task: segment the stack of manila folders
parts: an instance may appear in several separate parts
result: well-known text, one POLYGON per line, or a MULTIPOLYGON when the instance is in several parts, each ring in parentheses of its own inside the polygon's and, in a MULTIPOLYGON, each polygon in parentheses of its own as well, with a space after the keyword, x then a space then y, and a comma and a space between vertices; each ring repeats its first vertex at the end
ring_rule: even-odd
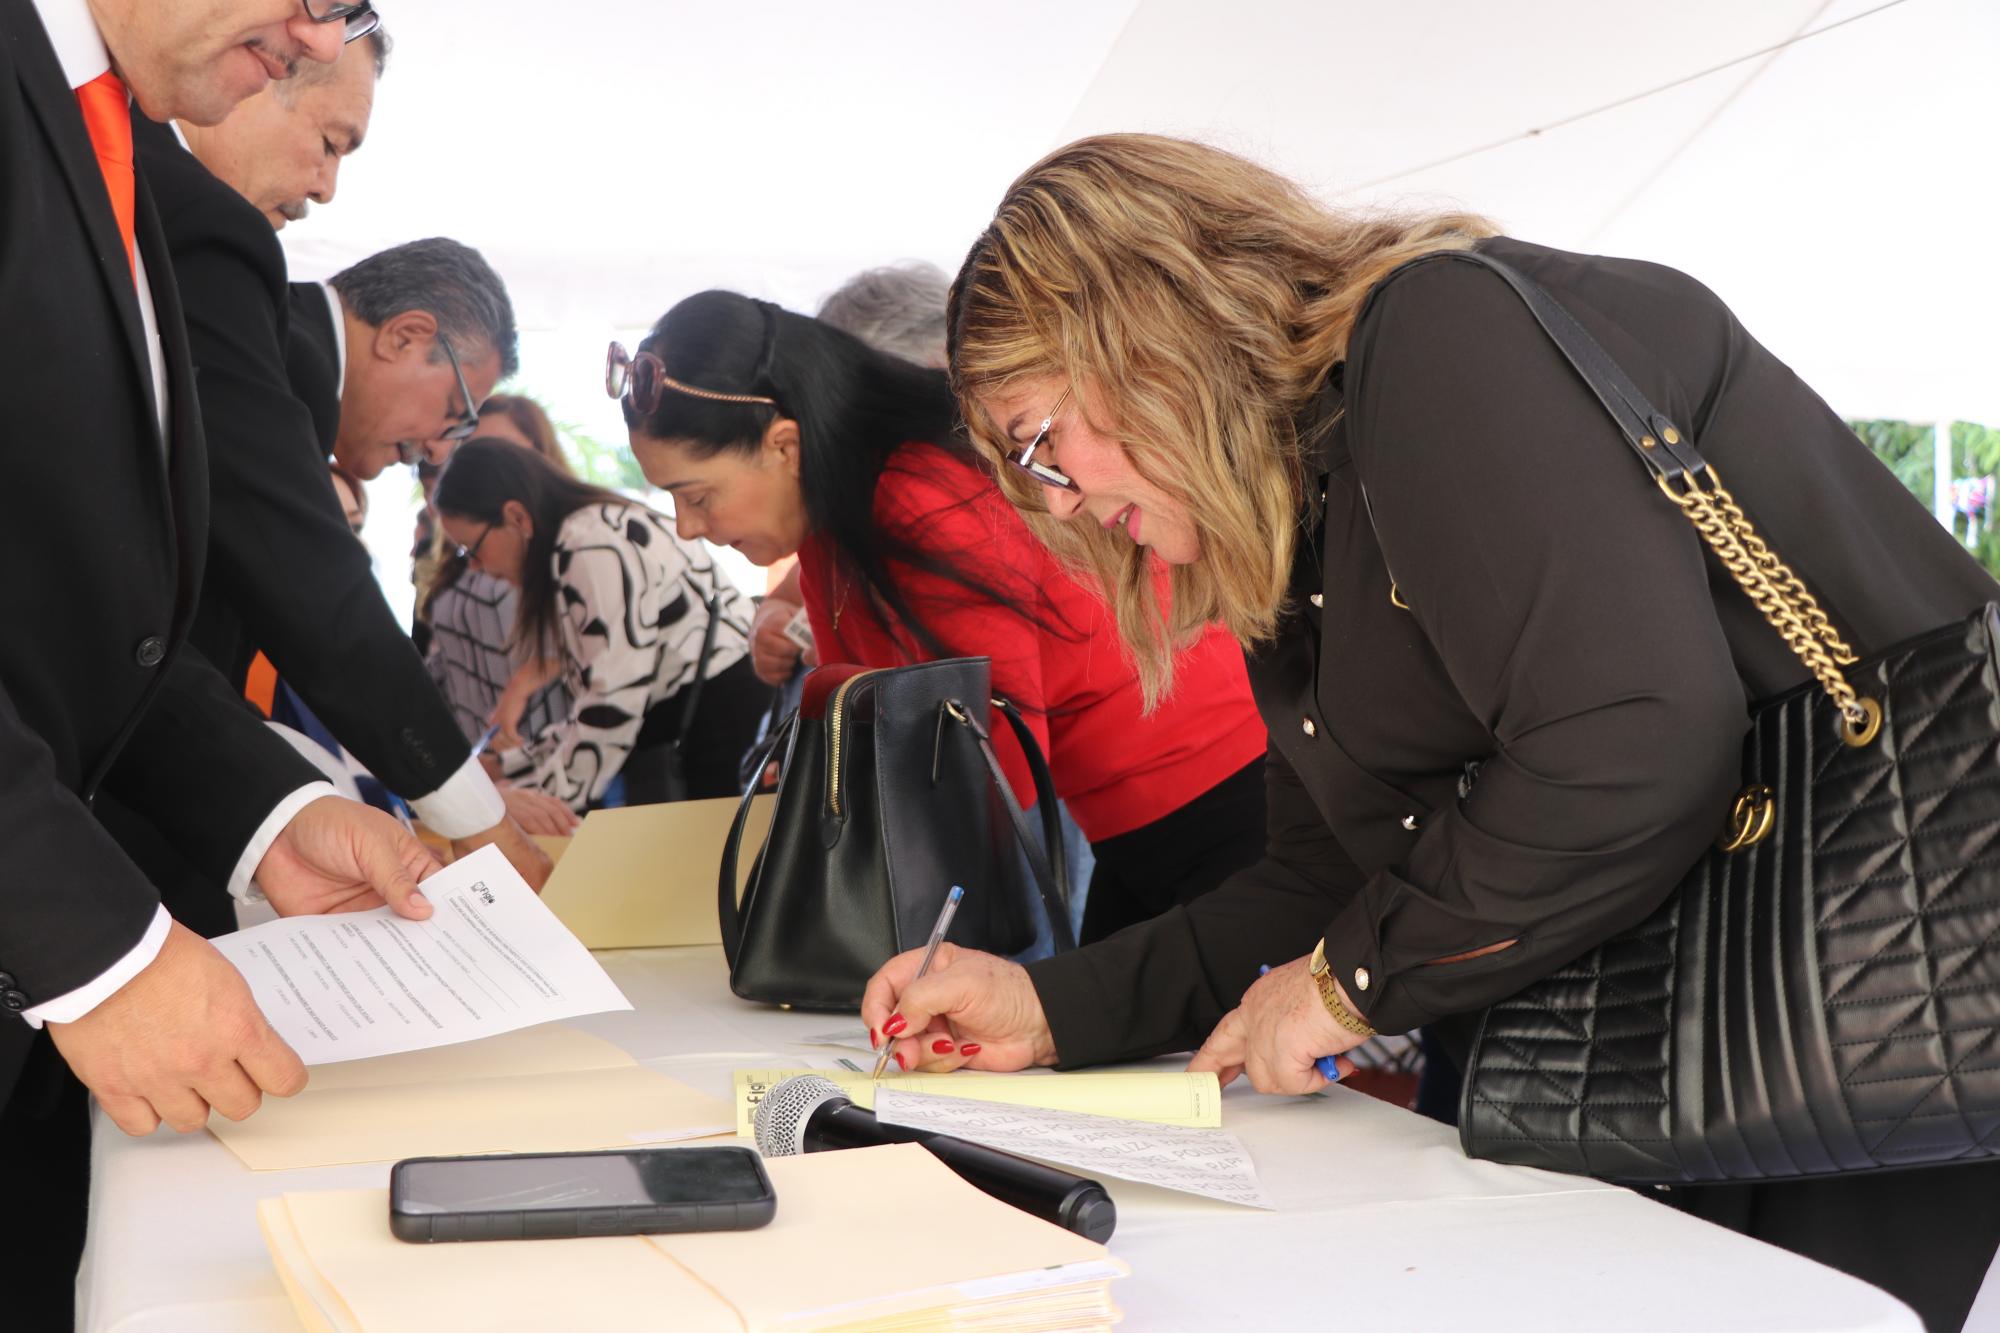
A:
POLYGON ((440 1329, 588 1329, 600 1333, 669 1329, 679 1333, 742 1333, 746 1330, 1083 1330, 1107 1328, 1118 1320, 1109 1284, 1129 1271, 1102 1246, 997 1201, 965 1183, 918 1144, 902 1144, 766 1160, 778 1204, 774 1221, 754 1231, 419 1245, 391 1237, 385 1189, 290 1193, 260 1202, 259 1221, 284 1286, 304 1326, 316 1333, 434 1333, 440 1329))

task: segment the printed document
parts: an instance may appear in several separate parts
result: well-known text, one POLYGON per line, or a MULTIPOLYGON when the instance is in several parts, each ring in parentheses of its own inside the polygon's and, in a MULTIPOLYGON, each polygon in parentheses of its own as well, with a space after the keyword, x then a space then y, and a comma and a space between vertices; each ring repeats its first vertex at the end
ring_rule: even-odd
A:
POLYGON ((580 942, 547 910, 498 849, 489 845, 453 863, 421 884, 435 911, 421 923, 398 916, 386 907, 366 912, 283 918, 215 939, 214 945, 244 974, 265 1017, 308 1066, 454 1044, 558 1019, 633 1007, 580 942))
POLYGON ((1222 1129, 1156 1124, 1036 1106, 990 1103, 911 1092, 885 1084, 875 1090, 875 1113, 882 1123, 936 1132, 1097 1175, 1106 1175, 1264 1209, 1273 1207, 1256 1176, 1252 1160, 1236 1136, 1222 1129))

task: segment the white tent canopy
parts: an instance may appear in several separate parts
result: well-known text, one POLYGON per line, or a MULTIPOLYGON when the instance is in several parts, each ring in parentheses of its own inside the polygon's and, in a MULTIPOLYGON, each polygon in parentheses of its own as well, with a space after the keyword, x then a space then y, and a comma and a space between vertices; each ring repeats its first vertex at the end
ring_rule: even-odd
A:
POLYGON ((2000 6, 1989 0, 1441 0, 1421 5, 1344 0, 1013 0, 1003 5, 904 0, 838 5, 792 0, 705 6, 638 0, 484 0, 478 5, 388 2, 384 13, 398 44, 365 149, 344 167, 338 201, 282 233, 297 276, 322 276, 378 248, 441 233, 480 247, 509 280, 525 335, 522 385, 607 442, 624 434, 596 379, 605 337, 646 326, 681 295, 725 285, 807 309, 855 270, 909 256, 952 269, 1012 178, 1044 152, 1082 134, 1125 129, 1185 134, 1237 150, 1302 179, 1333 202, 1469 206, 1528 240, 1670 262, 1718 290, 1759 337, 1846 415, 2000 421, 2000 271, 1986 256, 1989 229, 2000 222, 2000 109, 1986 81, 2000 59, 2000 6))
POLYGON ((2000 210, 2000 107, 1986 81, 2000 56, 2000 7, 1987 0, 1648 0, 1450 0, 1411 6, 1343 0, 1021 0, 1001 6, 941 3, 662 5, 646 0, 392 4, 384 7, 399 46, 366 148, 347 165, 338 203, 284 234, 298 272, 310 276, 417 234, 449 234, 482 247, 510 279, 525 329, 590 331, 646 325, 681 294, 727 284, 807 308, 854 269, 910 255, 953 266, 1012 177, 1044 151, 1083 133, 1136 128, 1191 135, 1246 152, 1344 200, 1453 201, 1492 215, 1515 234, 1569 247, 1655 258, 1689 270, 1718 290, 1761 337, 1848 414, 2000 420, 2000 278, 1984 255, 2000 210), (1768 56, 1738 58, 1819 31, 1768 56))

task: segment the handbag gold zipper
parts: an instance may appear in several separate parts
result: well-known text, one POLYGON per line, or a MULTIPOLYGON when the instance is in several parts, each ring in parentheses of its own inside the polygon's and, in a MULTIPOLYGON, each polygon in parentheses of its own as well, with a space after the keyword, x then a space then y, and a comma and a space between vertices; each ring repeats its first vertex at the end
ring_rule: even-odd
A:
POLYGON ((837 686, 830 702, 828 716, 828 801, 830 812, 837 817, 841 815, 840 796, 841 753, 843 742, 843 714, 848 692, 855 684, 880 669, 872 669, 856 673, 837 686))

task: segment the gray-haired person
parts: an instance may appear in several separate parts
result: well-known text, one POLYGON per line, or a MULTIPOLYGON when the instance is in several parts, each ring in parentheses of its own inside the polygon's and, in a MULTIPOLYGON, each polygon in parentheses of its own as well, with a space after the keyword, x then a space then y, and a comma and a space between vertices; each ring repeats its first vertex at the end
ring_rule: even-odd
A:
POLYGON ((937 266, 921 261, 907 261, 864 271, 854 276, 824 300, 816 318, 845 331, 879 349, 927 367, 945 366, 946 325, 944 320, 950 281, 937 266))
POLYGON ((449 239, 433 238, 404 244, 364 259, 322 284, 293 283, 288 365, 294 390, 313 411, 322 440, 336 461, 362 480, 373 479, 393 462, 444 461, 453 446, 477 431, 477 410, 496 383, 519 367, 513 307, 500 277, 476 250, 449 239))

